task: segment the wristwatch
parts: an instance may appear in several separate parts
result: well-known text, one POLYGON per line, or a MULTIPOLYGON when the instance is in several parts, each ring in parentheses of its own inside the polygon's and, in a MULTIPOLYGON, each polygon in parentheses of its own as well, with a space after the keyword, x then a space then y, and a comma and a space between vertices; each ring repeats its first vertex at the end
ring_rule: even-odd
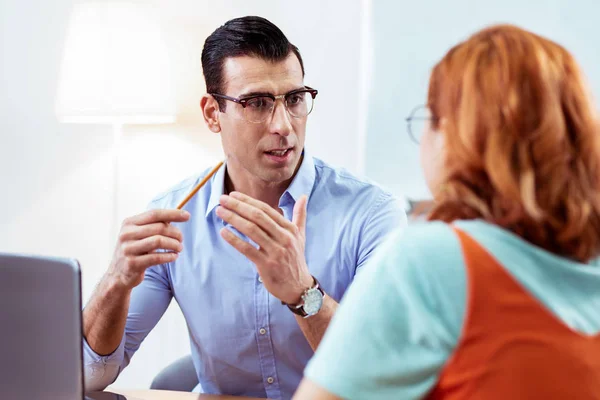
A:
POLYGON ((302 301, 296 305, 292 305, 284 303, 294 313, 303 317, 303 318, 307 318, 316 314, 319 312, 323 304, 324 292, 321 288, 319 283, 317 279, 313 276, 313 286, 310 288, 305 290, 301 297, 302 301))

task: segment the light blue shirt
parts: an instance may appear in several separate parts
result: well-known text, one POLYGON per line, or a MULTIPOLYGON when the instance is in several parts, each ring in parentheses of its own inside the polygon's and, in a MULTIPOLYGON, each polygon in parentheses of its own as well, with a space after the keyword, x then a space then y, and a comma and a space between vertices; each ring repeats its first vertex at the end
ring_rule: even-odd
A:
MULTIPOLYGON (((133 290, 123 342, 111 356, 100 357, 84 342, 84 356, 86 383, 88 389, 101 389, 110 384, 127 364, 146 336, 158 321, 174 296, 187 322, 193 359, 202 393, 243 395, 278 399, 291 397, 300 381, 305 366, 313 352, 289 309, 264 288, 253 264, 221 238, 219 232, 226 224, 214 213, 224 189, 225 167, 222 167, 185 207, 192 215, 188 222, 177 225, 183 232, 183 251, 175 262, 149 268, 142 283, 133 290)), ((404 225, 406 217, 400 202, 379 187, 326 164, 305 154, 301 167, 287 190, 280 198, 279 205, 287 219, 291 221, 294 204, 304 194, 308 195, 305 257, 310 271, 319 281, 325 292, 339 302, 355 275, 367 262, 388 233, 404 225)), ((207 172, 185 181, 151 203, 151 208, 174 208, 207 172)))
MULTIPOLYGON (((435 385, 444 367, 453 354, 461 335, 467 310, 467 277, 459 239, 449 225, 439 222, 432 222, 409 227, 404 232, 392 235, 381 247, 369 267, 357 282, 352 286, 337 312, 315 356, 307 366, 306 376, 323 387, 343 398, 376 400, 424 398, 435 385)), ((595 335, 600 331, 600 267, 598 260, 586 265, 558 256, 527 242, 510 232, 479 220, 455 222, 456 226, 471 236, 481 245, 535 298, 540 300, 547 310, 572 329, 587 335, 595 335)))

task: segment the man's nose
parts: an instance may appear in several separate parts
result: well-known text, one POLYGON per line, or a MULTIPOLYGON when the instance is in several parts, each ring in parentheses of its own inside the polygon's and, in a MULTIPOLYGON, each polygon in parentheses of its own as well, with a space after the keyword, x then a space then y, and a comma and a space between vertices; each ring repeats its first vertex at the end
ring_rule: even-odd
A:
POLYGON ((290 118, 291 118, 286 108, 283 100, 281 101, 275 101, 273 113, 270 125, 270 129, 272 133, 276 133, 282 136, 287 136, 292 133, 293 130, 290 118))

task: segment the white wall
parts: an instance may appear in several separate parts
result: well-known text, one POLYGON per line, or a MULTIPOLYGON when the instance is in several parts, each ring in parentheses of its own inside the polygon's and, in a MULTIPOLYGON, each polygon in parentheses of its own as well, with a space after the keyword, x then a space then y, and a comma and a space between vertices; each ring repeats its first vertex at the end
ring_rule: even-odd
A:
POLYGON ((374 72, 370 77, 371 94, 367 122, 366 175, 392 188, 397 193, 420 199, 429 195, 420 171, 417 146, 409 139, 404 121, 413 107, 426 102, 426 92, 430 70, 449 48, 484 26, 495 23, 513 23, 546 36, 566 46, 576 57, 582 65, 596 95, 600 94, 600 54, 598 50, 600 3, 593 0, 529 0, 480 1, 466 0, 443 1, 431 0, 409 1, 373 1, 372 2, 372 31, 374 50, 374 72))
MULTIPOLYGON (((142 211, 154 195, 182 179, 215 163, 222 157, 219 138, 206 129, 197 105, 205 89, 200 66, 200 54, 205 37, 229 18, 251 14, 264 16, 276 23, 301 50, 307 71, 306 83, 320 90, 315 109, 310 118, 307 143, 314 155, 360 173, 359 126, 359 99, 355 88, 359 78, 359 46, 361 2, 315 1, 301 4, 276 1, 239 1, 211 2, 203 0, 162 0, 153 2, 158 8, 172 66, 172 78, 177 94, 178 118, 176 124, 156 126, 125 126, 120 147, 120 169, 117 196, 117 216, 113 215, 112 144, 112 127, 100 125, 59 125, 54 114, 54 104, 65 37, 70 13, 76 1, 0 0, 0 185, 2 192, 0 199, 0 251, 22 252, 75 257, 82 263, 83 297, 85 303, 110 261, 115 238, 111 229, 111 222, 142 211)), ((190 352, 184 320, 173 302, 164 318, 150 335, 114 386, 128 388, 148 387, 153 376, 170 361, 190 352)))

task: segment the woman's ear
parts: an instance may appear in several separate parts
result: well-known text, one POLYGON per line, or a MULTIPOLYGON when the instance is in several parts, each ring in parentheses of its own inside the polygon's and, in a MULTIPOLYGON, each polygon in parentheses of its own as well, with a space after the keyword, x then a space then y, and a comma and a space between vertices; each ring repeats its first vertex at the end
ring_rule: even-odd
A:
POLYGON ((217 101, 210 94, 205 94, 200 101, 200 107, 202 111, 204 119, 208 127, 212 132, 216 133, 220 133, 221 129, 219 118, 219 106, 217 101))

